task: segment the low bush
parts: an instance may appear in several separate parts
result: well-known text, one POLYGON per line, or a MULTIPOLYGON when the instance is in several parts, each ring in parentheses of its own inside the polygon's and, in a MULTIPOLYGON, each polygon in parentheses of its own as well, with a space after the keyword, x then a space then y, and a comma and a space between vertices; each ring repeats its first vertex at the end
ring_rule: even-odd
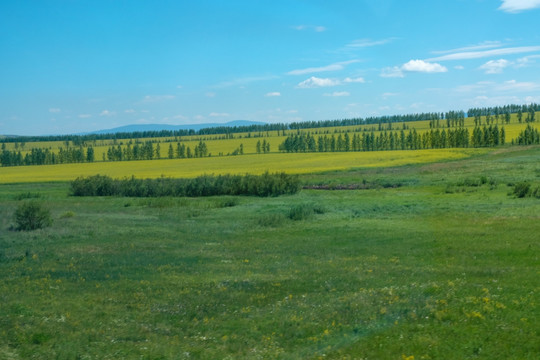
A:
POLYGON ((258 219, 258 223, 260 226, 267 227, 278 227, 282 226, 286 219, 284 215, 279 213, 274 213, 270 214, 266 214, 262 216, 258 219))
POLYGON ((298 193, 301 187, 299 176, 282 173, 271 174, 267 172, 261 175, 221 175, 217 176, 205 175, 192 179, 159 178, 155 179, 138 179, 134 177, 121 179, 113 179, 107 176, 97 175, 89 177, 81 177, 71 182, 71 194, 75 196, 115 196, 138 197, 160 197, 165 196, 188 197, 197 197, 221 195, 247 195, 264 197, 298 193))
POLYGON ((51 220, 50 210, 44 207, 39 203, 34 201, 31 201, 22 203, 16 210, 14 216, 16 224, 15 230, 27 231, 39 229, 52 225, 52 218, 51 220))
POLYGON ((300 204, 302 205, 297 205, 291 208, 288 215, 289 219, 297 221, 302 220, 308 219, 310 217, 314 214, 322 214, 326 211, 322 207, 318 205, 306 204, 300 204))
POLYGON ((531 187, 529 183, 525 182, 521 182, 514 185, 514 188, 512 192, 515 196, 519 198, 523 198, 529 195, 531 187))
POLYGON ((21 193, 14 196, 14 199, 17 200, 33 199, 42 197, 40 193, 26 192, 25 193, 21 193))

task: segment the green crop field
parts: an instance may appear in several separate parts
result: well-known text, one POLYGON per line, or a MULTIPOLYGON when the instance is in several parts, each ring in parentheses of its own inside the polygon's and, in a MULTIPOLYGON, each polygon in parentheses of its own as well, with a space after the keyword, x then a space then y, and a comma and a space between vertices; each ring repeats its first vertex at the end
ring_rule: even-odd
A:
POLYGON ((540 186, 540 146, 473 150, 435 150, 369 153, 264 154, 234 157, 0 168, 0 359, 320 359, 536 359, 540 357, 539 265, 540 199, 533 197, 519 198, 511 194, 516 183, 527 182, 533 188, 540 186), (247 197, 167 198, 71 197, 67 180, 96 172, 118 176, 195 176, 201 173, 255 173, 279 169, 299 173, 306 189, 295 195, 266 198, 247 197), (30 200, 51 209, 53 226, 29 232, 11 230, 15 208, 30 200))

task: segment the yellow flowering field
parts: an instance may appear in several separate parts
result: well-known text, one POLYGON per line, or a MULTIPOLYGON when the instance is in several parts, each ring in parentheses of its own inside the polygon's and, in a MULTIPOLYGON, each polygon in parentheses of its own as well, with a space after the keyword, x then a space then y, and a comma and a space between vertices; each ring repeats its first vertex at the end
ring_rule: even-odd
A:
POLYGON ((434 162, 460 159, 488 152, 488 149, 432 149, 432 150, 326 153, 278 153, 185 159, 111 162, 97 162, 93 163, 8 167, 0 168, 0 183, 11 183, 61 181, 69 181, 81 176, 88 176, 98 174, 106 175, 117 178, 135 175, 141 178, 153 178, 162 176, 171 177, 194 177, 204 174, 240 174, 245 173, 260 174, 266 171, 274 172, 279 171, 284 171, 288 173, 310 173, 357 168, 386 167, 434 162))

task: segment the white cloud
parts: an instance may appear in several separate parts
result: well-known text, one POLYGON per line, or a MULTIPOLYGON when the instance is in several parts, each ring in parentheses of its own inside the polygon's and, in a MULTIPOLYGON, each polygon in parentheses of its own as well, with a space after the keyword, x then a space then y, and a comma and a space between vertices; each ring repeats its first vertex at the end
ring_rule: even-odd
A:
POLYGON ((83 119, 85 118, 89 118, 92 116, 89 114, 82 114, 78 115, 78 117, 83 119))
POLYGON ((184 88, 182 87, 184 86, 180 85, 175 86, 179 89, 184 88))
POLYGON ((518 13, 523 11, 532 9, 540 7, 540 0, 502 0, 502 5, 497 9, 510 13, 518 13))
POLYGON ((320 67, 313 67, 302 69, 293 70, 288 72, 287 74, 290 75, 302 75, 321 72, 333 71, 337 71, 342 70, 344 69, 346 65, 353 63, 359 62, 359 60, 348 60, 350 61, 345 61, 332 64, 320 67))
POLYGON ((479 68, 485 71, 486 74, 498 74, 504 72, 502 71, 512 63, 507 60, 503 59, 498 59, 500 60, 491 60, 480 66, 479 68))
POLYGON ((51 113, 60 113, 61 111, 61 109, 57 108, 50 108, 49 111, 51 113))
POLYGON ((127 109, 123 112, 128 113, 134 113, 137 112, 133 109, 127 109))
POLYGON ((344 83, 365 83, 365 79, 361 77, 353 78, 348 77, 343 80, 344 83))
POLYGON ((228 117, 231 115, 228 113, 220 113, 212 112, 208 115, 211 117, 228 117))
POLYGON ((322 26, 315 26, 314 29, 316 32, 322 32, 326 31, 326 27, 322 26))
POLYGON ((350 93, 345 91, 340 92, 326 93, 325 92, 324 96, 335 97, 339 97, 350 96, 350 93))
POLYGON ((100 116, 112 116, 116 114, 115 112, 107 110, 103 110, 99 115, 100 116))
POLYGON ((327 78, 318 78, 313 76, 308 79, 299 83, 297 86, 299 88, 308 88, 327 87, 336 86, 340 84, 341 83, 339 80, 327 78))
POLYGON ((173 116, 172 119, 186 120, 189 119, 185 116, 181 115, 175 115, 177 116, 173 116))
POLYGON ((440 73, 449 71, 447 68, 437 63, 432 63, 421 60, 411 60, 399 67, 398 66, 390 67, 383 68, 380 75, 381 77, 390 78, 395 78, 397 77, 402 78, 405 76, 404 72, 412 72, 435 73, 440 73))
POLYGON ((454 69, 459 70, 463 70, 464 68, 464 66, 460 65, 456 65, 458 66, 454 66, 454 69))
POLYGON ((281 93, 279 92, 270 92, 264 95, 267 97, 277 97, 281 96, 281 93))
POLYGON ((204 95, 207 97, 212 98, 216 96, 216 93, 212 92, 208 92, 204 95))
POLYGON ((402 66, 402 70, 412 72, 436 73, 447 72, 447 68, 437 63, 432 63, 421 60, 411 60, 402 66))
POLYGON ((395 77, 403 78, 404 76, 402 69, 399 67, 395 66, 393 67, 387 67, 382 69, 380 76, 386 78, 397 78, 395 77))
POLYGON ((165 101, 174 99, 176 97, 173 95, 148 95, 144 97, 143 102, 146 103, 152 103, 165 101))
POLYGON ((523 47, 519 47, 505 48, 495 49, 483 51, 475 51, 461 52, 453 53, 437 57, 431 58, 424 60, 430 62, 437 61, 460 60, 473 59, 506 55, 531 52, 540 51, 540 46, 525 46, 523 47))

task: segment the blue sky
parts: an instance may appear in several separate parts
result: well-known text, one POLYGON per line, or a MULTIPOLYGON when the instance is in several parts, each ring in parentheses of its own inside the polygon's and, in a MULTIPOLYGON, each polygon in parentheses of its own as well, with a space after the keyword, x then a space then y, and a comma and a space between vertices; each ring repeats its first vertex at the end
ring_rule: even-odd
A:
POLYGON ((195 123, 218 123, 241 119, 268 122, 304 121, 466 109, 470 107, 540 102, 540 0, 443 0, 269 1, 71 1, 7 0, 0 3, 0 134, 34 135, 75 133, 140 123, 190 124, 195 123))

